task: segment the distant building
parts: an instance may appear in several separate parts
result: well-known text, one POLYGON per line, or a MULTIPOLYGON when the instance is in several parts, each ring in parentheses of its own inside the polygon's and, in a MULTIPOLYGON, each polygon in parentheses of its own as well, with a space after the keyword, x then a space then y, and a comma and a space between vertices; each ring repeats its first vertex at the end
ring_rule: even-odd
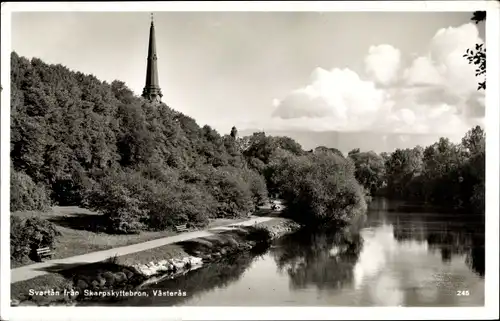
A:
POLYGON ((157 58, 155 36, 155 29, 154 25, 153 16, 152 16, 150 29, 149 44, 147 62, 147 66, 145 86, 143 90, 142 97, 143 97, 151 102, 156 103, 161 102, 162 95, 161 90, 159 84, 158 71, 157 58))

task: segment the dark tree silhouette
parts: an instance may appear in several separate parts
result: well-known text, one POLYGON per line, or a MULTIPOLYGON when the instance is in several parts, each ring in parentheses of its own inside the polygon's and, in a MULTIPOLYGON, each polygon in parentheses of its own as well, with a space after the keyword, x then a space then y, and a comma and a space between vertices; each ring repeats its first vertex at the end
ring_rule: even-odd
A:
POLYGON ((235 139, 237 138, 238 132, 235 126, 233 126, 231 130, 230 136, 235 139))

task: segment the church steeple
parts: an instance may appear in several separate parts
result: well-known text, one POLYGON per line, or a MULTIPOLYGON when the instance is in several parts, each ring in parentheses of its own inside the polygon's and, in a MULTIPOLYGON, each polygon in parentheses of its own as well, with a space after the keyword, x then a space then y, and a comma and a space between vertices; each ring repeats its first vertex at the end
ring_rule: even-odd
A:
POLYGON ((142 97, 143 97, 151 102, 161 102, 162 95, 161 90, 159 86, 158 74, 157 59, 155 37, 155 31, 153 18, 153 14, 151 14, 151 21, 148 52, 147 63, 146 79, 145 86, 143 90, 142 97))

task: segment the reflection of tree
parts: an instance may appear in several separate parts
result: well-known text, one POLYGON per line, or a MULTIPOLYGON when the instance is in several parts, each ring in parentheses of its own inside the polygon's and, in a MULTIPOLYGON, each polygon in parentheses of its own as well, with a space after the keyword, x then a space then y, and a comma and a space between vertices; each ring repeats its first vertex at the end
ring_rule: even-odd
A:
POLYGON ((407 219, 402 219, 401 216, 393 220, 394 236, 398 241, 415 240, 413 241, 427 242, 430 248, 440 251, 443 262, 450 262, 453 256, 466 255, 467 261, 471 268, 480 275, 484 275, 484 222, 478 222, 477 220, 458 215, 441 215, 437 214, 429 215, 424 215, 416 213, 407 214, 407 219))
POLYGON ((483 221, 482 232, 473 234, 472 241, 472 246, 470 251, 467 255, 466 261, 473 270, 477 272, 480 276, 484 276, 485 270, 485 236, 484 231, 485 229, 483 221))
POLYGON ((239 279, 254 260, 260 256, 265 249, 258 249, 253 251, 244 253, 240 255, 229 257, 219 262, 210 264, 197 270, 192 271, 173 279, 166 280, 150 286, 142 290, 149 292, 149 297, 136 297, 129 300, 120 302, 119 305, 136 306, 165 306, 182 305, 182 303, 191 299, 196 295, 216 289, 225 287, 239 279), (172 291, 185 291, 188 295, 184 297, 180 296, 153 296, 153 290, 172 291))
POLYGON ((362 239, 359 233, 345 230, 337 232, 327 231, 317 231, 313 233, 306 231, 301 231, 283 238, 271 252, 279 269, 287 272, 290 278, 292 288, 304 288, 310 285, 314 285, 320 289, 337 289, 352 282, 353 274, 353 268, 358 259, 362 246, 362 239))

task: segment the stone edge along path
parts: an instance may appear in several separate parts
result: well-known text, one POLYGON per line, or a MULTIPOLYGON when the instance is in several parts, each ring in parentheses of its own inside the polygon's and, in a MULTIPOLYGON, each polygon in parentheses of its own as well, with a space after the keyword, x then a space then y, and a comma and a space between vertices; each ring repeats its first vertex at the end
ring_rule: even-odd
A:
POLYGON ((234 223, 205 230, 181 233, 177 235, 162 238, 102 251, 93 252, 85 254, 61 259, 51 260, 11 269, 11 283, 14 283, 31 279, 43 275, 53 273, 43 270, 49 267, 60 264, 89 264, 103 261, 110 257, 117 256, 122 256, 127 254, 139 252, 169 244, 175 243, 197 238, 210 236, 217 233, 209 232, 211 230, 228 230, 236 228, 240 226, 249 226, 275 219, 274 217, 255 217, 245 221, 234 224, 234 223))

